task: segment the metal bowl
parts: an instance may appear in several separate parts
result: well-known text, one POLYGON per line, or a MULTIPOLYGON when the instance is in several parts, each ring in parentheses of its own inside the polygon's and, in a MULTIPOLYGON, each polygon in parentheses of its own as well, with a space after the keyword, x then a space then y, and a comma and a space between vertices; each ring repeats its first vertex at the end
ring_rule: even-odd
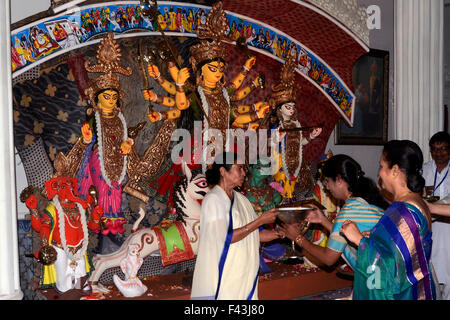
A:
POLYGON ((431 203, 433 203, 440 200, 440 197, 439 196, 435 196, 429 195, 424 197, 423 198, 423 199, 431 203))
POLYGON ((305 234, 308 229, 310 224, 309 222, 305 220, 307 216, 307 211, 301 211, 294 210, 290 211, 282 211, 277 217, 277 218, 281 223, 286 224, 298 224, 299 226, 300 231, 302 235, 305 234))
POLYGON ((305 220, 307 215, 307 211, 288 210, 290 211, 281 211, 281 213, 277 216, 283 223, 287 224, 291 224, 300 223, 305 220))

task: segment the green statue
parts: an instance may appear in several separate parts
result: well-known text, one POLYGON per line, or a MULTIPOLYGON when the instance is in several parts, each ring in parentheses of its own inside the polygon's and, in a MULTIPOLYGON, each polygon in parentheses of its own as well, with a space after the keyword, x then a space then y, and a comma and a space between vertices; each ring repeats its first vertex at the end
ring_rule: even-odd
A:
POLYGON ((249 170, 250 176, 244 187, 244 192, 257 213, 264 212, 278 206, 283 200, 281 193, 276 190, 269 184, 270 170, 270 160, 265 164, 262 163, 260 158, 256 164, 249 166, 249 170))

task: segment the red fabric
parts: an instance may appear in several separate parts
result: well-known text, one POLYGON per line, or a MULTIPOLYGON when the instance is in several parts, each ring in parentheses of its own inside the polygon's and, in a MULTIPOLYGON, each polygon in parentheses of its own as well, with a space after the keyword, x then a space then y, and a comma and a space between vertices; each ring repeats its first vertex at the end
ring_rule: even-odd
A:
POLYGON ((354 63, 362 54, 366 53, 365 49, 354 39, 342 29, 329 19, 306 7, 294 2, 282 0, 224 0, 224 9, 236 13, 255 19, 273 27, 281 31, 300 42, 324 60, 330 67, 336 71, 344 82, 353 90, 352 79, 352 68, 354 63))
POLYGON ((85 65, 84 55, 79 55, 74 57, 70 57, 66 59, 69 66, 75 79, 77 84, 78 90, 82 99, 84 100, 88 100, 87 96, 85 95, 85 91, 88 87, 89 77, 84 65, 85 65))

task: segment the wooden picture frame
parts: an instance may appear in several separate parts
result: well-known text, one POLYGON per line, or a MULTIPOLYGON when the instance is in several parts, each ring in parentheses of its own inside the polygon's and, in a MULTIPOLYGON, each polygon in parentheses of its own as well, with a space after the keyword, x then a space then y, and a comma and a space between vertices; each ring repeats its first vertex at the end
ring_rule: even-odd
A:
POLYGON ((387 142, 388 132, 388 106, 389 98, 388 94, 389 86, 389 52, 380 50, 371 49, 370 52, 364 55, 357 60, 353 68, 353 83, 356 97, 355 102, 353 127, 349 127, 342 119, 337 123, 335 131, 335 145, 382 145, 387 142))

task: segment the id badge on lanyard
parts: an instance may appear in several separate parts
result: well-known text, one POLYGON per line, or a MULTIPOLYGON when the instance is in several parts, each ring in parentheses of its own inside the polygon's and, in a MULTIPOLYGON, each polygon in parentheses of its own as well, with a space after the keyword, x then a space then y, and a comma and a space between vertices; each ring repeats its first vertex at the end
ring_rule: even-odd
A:
POLYGON ((447 167, 447 171, 443 178, 442 179, 436 187, 437 174, 437 168, 436 168, 434 180, 434 184, 432 185, 436 186, 434 187, 432 195, 434 196, 435 194, 435 192, 441 185, 445 180, 449 172, 449 167, 447 167))

